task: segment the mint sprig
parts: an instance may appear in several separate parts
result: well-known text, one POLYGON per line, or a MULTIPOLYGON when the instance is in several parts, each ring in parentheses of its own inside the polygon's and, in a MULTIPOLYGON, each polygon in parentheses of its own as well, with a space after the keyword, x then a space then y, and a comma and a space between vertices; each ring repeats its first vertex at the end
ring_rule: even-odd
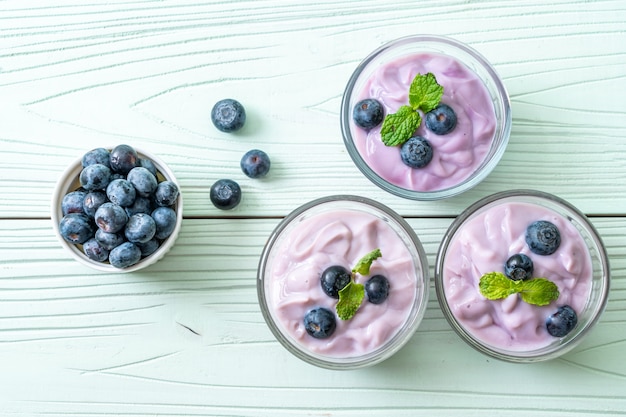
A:
POLYGON ((364 276, 369 274, 370 269, 372 262, 382 256, 380 249, 375 249, 364 256, 360 259, 352 270, 351 281, 343 288, 339 292, 339 300, 336 306, 337 313, 340 319, 344 320, 348 320, 352 318, 362 303, 365 296, 365 288, 363 284, 357 283, 354 280, 357 273, 364 276))
POLYGON ((548 305, 559 297, 559 291, 557 285, 545 278, 534 278, 527 280, 521 280, 515 281, 510 279, 500 272, 492 272, 484 274, 480 279, 479 284, 479 292, 486 298, 490 300, 497 300, 518 293, 522 300, 530 304, 539 306, 548 305))
POLYGON ((426 113, 434 109, 440 102, 443 95, 443 87, 437 83, 436 78, 431 72, 424 74, 417 74, 413 80, 409 88, 409 105, 404 105, 400 107, 396 113, 392 113, 387 115, 384 120, 381 129, 381 139, 386 146, 400 146, 410 138, 417 129, 421 123, 422 118, 418 111, 419 110, 426 113))

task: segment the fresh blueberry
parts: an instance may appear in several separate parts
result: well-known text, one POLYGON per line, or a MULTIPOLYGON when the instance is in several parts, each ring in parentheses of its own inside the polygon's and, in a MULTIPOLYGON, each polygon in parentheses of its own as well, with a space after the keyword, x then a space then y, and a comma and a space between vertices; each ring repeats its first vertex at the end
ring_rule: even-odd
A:
POLYGON ((576 325, 578 320, 576 312, 568 305, 564 305, 557 308, 556 312, 547 318, 546 323, 547 330, 549 334, 555 337, 562 337, 568 334, 576 325))
POLYGON ((527 227, 525 238, 527 245, 532 252, 539 255, 551 255, 557 250, 561 242, 561 237, 558 228, 552 223, 548 221, 540 220, 534 222, 527 227))
POLYGON ((214 205, 216 207, 223 210, 227 210, 232 209, 240 203, 241 199, 241 189, 237 182, 229 179, 220 179, 213 184, 210 189, 210 199, 214 205))
POLYGON ((135 243, 136 246, 140 249, 142 258, 149 256, 155 252, 160 246, 159 240, 155 238, 154 238, 144 243, 135 243))
POLYGON ((134 203, 137 193, 134 187, 128 180, 122 179, 117 179, 110 182, 106 189, 106 193, 109 200, 113 203, 124 207, 132 205, 134 203))
POLYGON ((136 197, 136 198, 132 205, 125 207, 124 208, 126 212, 129 217, 135 214, 142 213, 151 214, 154 208, 151 199, 146 197, 136 197))
POLYGON ((103 190, 107 187, 111 180, 111 170, 106 166, 102 164, 91 164, 82 169, 79 175, 79 180, 83 188, 90 191, 95 190, 103 190))
POLYGON ((323 291, 329 296, 338 299, 339 297, 338 293, 342 289, 351 281, 351 272, 344 267, 339 265, 334 265, 325 269, 320 276, 320 281, 323 291))
POLYGON ((135 149, 131 146, 122 144, 115 147, 110 153, 110 166, 113 171, 125 175, 133 168, 137 166, 139 157, 135 149))
POLYGON ((137 166, 145 168, 149 171, 156 177, 157 177, 158 171, 155 165, 152 160, 145 158, 139 158, 137 166))
POLYGON ((92 191, 87 193, 83 201, 83 212, 92 218, 93 218, 98 207, 108 201, 106 194, 102 191, 92 191))
POLYGON ((384 109, 381 103, 375 99, 368 98, 360 101, 356 104, 353 110, 353 119, 356 125, 364 129, 370 129, 379 125, 384 120, 384 109))
POLYGON ((119 233, 110 233, 106 232, 100 228, 98 228, 95 233, 95 238, 101 246, 109 251, 118 246, 126 241, 124 236, 119 233))
POLYGON ((154 220, 149 214, 139 213, 130 217, 125 227, 124 233, 127 240, 133 243, 144 243, 150 240, 155 236, 156 230, 156 224, 154 220))
POLYGON ((365 291, 367 295, 369 302, 376 304, 380 304, 386 300, 388 296, 390 287, 388 279, 382 275, 375 275, 365 282, 365 291))
POLYGON ((77 190, 67 193, 63 198, 61 204, 62 214, 65 215, 71 213, 84 213, 83 204, 87 193, 81 190, 77 190))
POLYGON ((109 250, 103 247, 95 238, 88 239, 83 245, 83 251, 88 258, 95 261, 99 262, 103 262, 107 260, 109 255, 109 250))
POLYGON ((506 276, 511 279, 515 281, 522 280, 526 280, 532 278, 534 268, 533 261, 525 254, 520 253, 511 256, 506 262, 504 266, 504 271, 506 276))
POLYGON ((244 154, 240 162, 241 169, 245 175, 251 178, 260 178, 266 176, 269 172, 271 163, 268 155, 263 150, 253 149, 244 154))
POLYGON ((174 182, 165 180, 159 183, 156 190, 154 194, 154 198, 157 205, 162 206, 172 206, 176 201, 179 195, 179 190, 177 186, 174 182))
POLYGON ((124 209, 120 206, 111 202, 108 202, 103 204, 97 209, 94 217, 97 226, 105 232, 110 233, 116 233, 123 230, 128 220, 128 217, 124 209))
POLYGON ((334 332, 336 328, 336 319, 334 313, 328 309, 323 307, 319 307, 310 310, 305 314, 304 321, 304 325, 305 329, 309 335, 315 338, 322 339, 330 337, 334 332))
POLYGON ((74 244, 82 244, 91 238, 94 234, 95 228, 90 218, 82 213, 70 213, 64 216, 63 216, 59 224, 59 231, 61 236, 68 242, 74 244))
POLYGON ((456 127, 457 121, 457 117, 453 109, 449 106, 445 104, 439 104, 436 108, 425 114, 425 124, 427 128, 437 135, 443 135, 448 133, 456 127))
POLYGON ((81 163, 83 168, 93 164, 101 164, 106 166, 110 168, 110 153, 107 149, 103 148, 96 148, 84 154, 82 158, 81 163))
POLYGON ((168 207, 158 207, 150 214, 154 221, 156 229, 155 236, 158 239, 164 239, 170 236, 174 230, 176 226, 177 217, 176 212, 172 209, 168 207))
POLYGON ((139 167, 134 167, 128 174, 126 179, 133 185, 136 190, 137 194, 142 197, 147 197, 151 195, 156 191, 158 183, 156 176, 151 173, 147 168, 139 167))
POLYGON ((109 254, 109 261, 111 265, 117 268, 125 268, 133 265, 137 263, 141 258, 141 250, 134 244, 130 242, 125 242, 120 245, 112 249, 109 254))
POLYGON ((414 168, 421 168, 427 165, 432 160, 433 154, 433 150, 431 144, 424 138, 420 136, 414 136, 407 140, 401 147, 401 160, 408 166, 414 168))
POLYGON ((233 99, 224 99, 217 102, 212 109, 211 114, 211 120, 217 129, 223 132, 233 132, 242 128, 246 120, 246 115, 245 110, 241 103, 233 99))

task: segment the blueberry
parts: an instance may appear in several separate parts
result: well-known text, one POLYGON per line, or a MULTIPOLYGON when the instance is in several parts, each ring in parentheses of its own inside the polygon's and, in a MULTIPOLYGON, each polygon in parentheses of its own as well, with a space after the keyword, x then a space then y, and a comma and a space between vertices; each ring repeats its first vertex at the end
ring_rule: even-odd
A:
POLYGON ((117 179, 110 182, 106 189, 106 193, 109 200, 113 203, 124 207, 132 205, 134 203, 137 193, 134 187, 128 180, 122 179, 117 179))
POLYGON ((414 136, 407 140, 401 147, 401 158, 404 163, 410 167, 415 168, 420 168, 426 166, 432 160, 433 152, 431 144, 424 138, 420 136, 414 136))
POLYGON ((547 330, 549 334, 555 337, 562 337, 568 334, 576 325, 578 320, 576 312, 568 305, 563 305, 565 306, 558 307, 556 312, 547 318, 546 323, 547 330))
POLYGON ((111 170, 106 166, 102 164, 92 164, 82 169, 79 175, 79 180, 82 187, 89 191, 96 190, 103 190, 107 187, 111 180, 111 170))
POLYGON ((126 179, 133 185, 138 195, 142 197, 147 197, 151 195, 156 191, 158 183, 156 176, 151 173, 147 168, 139 167, 134 167, 128 174, 126 179))
POLYGON ((305 329, 309 335, 315 338, 322 339, 330 337, 334 332, 336 328, 336 319, 334 313, 328 309, 323 307, 319 307, 311 310, 306 313, 304 319, 304 323, 305 329))
POLYGON ((156 230, 156 224, 154 220, 150 215, 142 213, 131 216, 126 224, 124 232, 126 238, 129 242, 136 243, 144 243, 150 240, 155 236, 156 230))
POLYGON ((144 243, 135 243, 136 246, 140 249, 142 258, 149 256, 155 252, 160 246, 159 240, 155 238, 152 239, 144 243))
POLYGON ((443 135, 448 133, 456 127, 457 121, 457 117, 453 109, 449 106, 445 104, 439 104, 436 108, 425 114, 425 124, 427 128, 437 135, 443 135))
POLYGON ((110 202, 108 202, 103 204, 97 209, 94 217, 97 226, 105 232, 110 233, 116 233, 123 230, 128 220, 128 217, 124 209, 120 206, 110 202))
POLYGON ((525 238, 527 244, 532 252, 539 255, 551 255, 557 250, 560 245, 561 241, 560 233, 557 227, 553 223, 546 221, 540 220, 534 222, 527 227, 525 238))
POLYGON ((93 218, 98 207, 108 201, 107 197, 105 193, 101 191, 92 191, 87 193, 83 201, 83 212, 89 216, 93 218))
POLYGON ((145 168, 149 170, 156 178, 158 173, 158 172, 156 167, 152 160, 145 158, 139 158, 137 166, 145 168))
POLYGON ((109 251, 118 246, 126 241, 124 236, 119 233, 110 233, 106 232, 100 228, 98 228, 95 233, 95 238, 101 246, 109 251))
POLYGON ((176 226, 177 217, 176 212, 172 209, 168 207, 158 207, 151 213, 151 217, 152 217, 155 223, 156 230, 155 237, 158 239, 164 239, 170 236, 174 230, 176 226))
POLYGON ((390 287, 389 282, 385 276, 381 275, 375 275, 365 282, 365 291, 369 301, 374 304, 380 304, 386 300, 388 296, 390 287))
POLYGON ((211 186, 210 193, 210 199, 214 206, 220 209, 225 210, 233 209, 235 207, 241 202, 241 189, 237 182, 229 179, 220 179, 211 186))
POLYGON ((82 244, 91 238, 94 234, 95 228, 90 218, 82 213, 70 213, 64 216, 63 216, 59 224, 59 231, 61 236, 68 242, 74 244, 82 244))
POLYGON ((103 262, 107 260, 109 255, 109 250, 103 247, 95 238, 88 239, 83 245, 83 251, 88 258, 95 261, 99 262, 103 262))
POLYGON ((217 129, 223 132, 233 132, 242 128, 246 120, 246 115, 244 107, 237 101, 233 99, 224 99, 217 102, 212 109, 211 114, 211 120, 217 129))
POLYGON ((109 254, 109 261, 111 265, 117 268, 125 268, 133 265, 137 263, 141 258, 141 250, 134 244, 130 242, 125 242, 111 250, 109 254))
POLYGON ((131 206, 124 207, 126 212, 129 217, 135 214, 142 213, 151 214, 154 208, 151 199, 146 197, 137 197, 131 206))
POLYGON ((83 168, 93 164, 101 164, 106 166, 110 168, 110 153, 107 149, 103 148, 96 148, 84 154, 82 158, 81 163, 83 168))
POLYGON ((384 120, 384 109, 381 103, 375 99, 368 98, 360 101, 356 104, 353 110, 353 119, 356 125, 364 129, 370 129, 379 125, 384 120))
POLYGON ((244 154, 240 162, 241 169, 245 175, 251 178, 260 178, 266 176, 269 172, 271 163, 268 155, 263 150, 253 149, 244 154))
POLYGON ((137 166, 139 157, 135 149, 131 146, 122 144, 115 147, 110 153, 110 166, 113 171, 125 175, 133 168, 137 166))
POLYGON ((84 213, 83 203, 87 194, 86 192, 80 190, 76 190, 68 193, 63 197, 61 204, 62 214, 65 215, 71 213, 84 213))
POLYGON ((177 186, 174 182, 165 180, 159 183, 156 190, 154 194, 154 198, 157 205, 162 206, 169 206, 173 205, 176 201, 179 195, 179 190, 177 186))
POLYGON ((342 289, 351 281, 351 272, 342 266, 338 265, 327 267, 321 274, 320 279, 321 286, 324 292, 329 296, 338 299, 339 297, 338 293, 342 289))
POLYGON ((506 262, 504 266, 504 272, 506 276, 515 281, 522 280, 526 280, 532 278, 534 267, 533 262, 527 255, 519 253, 511 256, 506 262))

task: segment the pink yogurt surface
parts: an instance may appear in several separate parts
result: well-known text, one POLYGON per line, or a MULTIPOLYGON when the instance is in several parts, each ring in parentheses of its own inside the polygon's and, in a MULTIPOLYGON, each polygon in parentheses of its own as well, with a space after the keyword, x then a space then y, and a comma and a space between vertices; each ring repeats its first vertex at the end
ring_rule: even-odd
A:
POLYGON ((408 91, 411 83, 417 74, 434 73, 438 83, 444 87, 444 92, 441 102, 452 107, 457 116, 457 125, 453 131, 445 135, 436 135, 425 128, 423 117, 422 122, 416 133, 429 141, 433 148, 433 159, 426 167, 416 169, 407 166, 400 160, 400 147, 389 147, 383 144, 380 138, 380 129, 382 124, 368 131, 360 128, 351 121, 351 130, 355 145, 367 165, 382 178, 395 185, 407 189, 419 191, 436 191, 452 187, 466 180, 481 164, 489 151, 493 141, 496 124, 496 116, 491 98, 486 88, 476 74, 455 59, 447 55, 426 53, 401 58, 383 65, 374 71, 356 97, 355 102, 367 98, 374 98, 380 101, 385 109, 385 115, 394 113, 403 105, 408 105, 408 91))
POLYGON ((591 259, 586 245, 581 235, 569 221, 548 208, 526 203, 504 203, 490 208, 471 219, 459 228, 446 253, 443 275, 443 282, 446 298, 451 310, 458 321, 466 330, 480 340, 493 347, 514 351, 525 351, 545 347, 557 339, 547 333, 545 319, 555 312, 558 306, 568 304, 580 315, 584 309, 591 291, 592 268, 591 259), (535 277, 547 278, 556 284, 560 292, 559 298, 546 306, 535 306, 522 301, 516 293, 502 300, 489 301, 479 293, 478 285, 480 277, 487 272, 504 272, 504 264, 509 257, 518 253, 526 254, 533 260, 535 277), (546 256, 531 253, 525 241, 526 226, 537 220, 547 220, 556 225, 561 235, 561 244, 554 254, 546 256))
POLYGON ((282 327, 296 342, 312 352, 338 358, 355 357, 376 350, 393 337, 404 324, 409 316, 416 298, 416 289, 419 285, 412 257, 404 242, 388 224, 372 214, 362 212, 342 210, 317 214, 299 223, 277 249, 267 290, 269 307, 282 327), (336 317, 337 327, 333 335, 325 339, 316 339, 307 334, 303 324, 303 319, 307 311, 315 307, 325 307, 334 312, 337 301, 323 292, 320 282, 320 276, 325 269, 333 265, 342 265, 350 271, 362 256, 377 248, 381 249, 382 257, 374 261, 367 278, 357 274, 355 281, 363 283, 370 277, 377 274, 385 275, 390 283, 389 297, 382 303, 377 305, 368 302, 366 297, 358 311, 350 320, 344 321, 336 317))

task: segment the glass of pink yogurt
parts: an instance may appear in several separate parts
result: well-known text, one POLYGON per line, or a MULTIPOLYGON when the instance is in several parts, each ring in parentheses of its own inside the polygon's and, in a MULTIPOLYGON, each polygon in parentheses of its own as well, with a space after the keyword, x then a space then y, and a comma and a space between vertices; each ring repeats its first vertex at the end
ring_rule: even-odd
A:
POLYGON ((310 364, 329 369, 353 369, 373 365, 387 359, 401 348, 413 335, 425 312, 429 293, 429 278, 427 258, 416 234, 403 218, 384 205, 366 198, 347 195, 319 198, 298 208, 281 221, 269 238, 260 260, 257 285, 259 301, 264 318, 278 341, 291 353, 310 364), (388 288, 386 299, 377 302, 367 293, 353 316, 348 319, 341 319, 337 313, 338 299, 332 297, 322 287, 322 276, 329 267, 341 266, 350 271, 362 257, 378 248, 382 256, 372 262, 369 272, 363 275, 359 273, 353 274, 353 282, 365 285, 376 276, 386 276, 388 288), (322 337, 310 335, 305 319, 312 311, 326 310, 334 329, 322 337))
POLYGON ((597 322, 606 305, 609 289, 610 275, 608 259, 602 240, 586 216, 567 202, 553 195, 533 190, 514 190, 494 194, 475 203, 462 213, 451 225, 445 235, 438 252, 435 269, 435 285, 440 306, 453 329, 471 346, 481 352, 496 358, 513 362, 534 362, 555 358, 573 349, 597 322), (525 291, 532 291, 527 284, 537 278, 544 278, 556 284, 559 292, 543 306, 524 301, 519 291, 497 299, 490 299, 481 292, 479 285, 482 275, 493 272, 501 273, 505 283, 513 282, 514 278, 525 280, 525 291), (527 257, 532 265, 528 274, 521 278, 507 270, 510 260, 521 256, 527 257), (537 239, 535 224, 554 225, 556 232, 545 225, 545 238, 537 239), (538 242, 549 242, 542 246, 538 242))
POLYGON ((439 36, 409 36, 392 41, 375 50, 360 63, 349 80, 342 99, 340 120, 345 145, 355 164, 369 180, 386 191, 405 198, 419 200, 436 200, 457 195, 477 185, 494 169, 504 152, 508 142, 511 126, 511 109, 507 92, 498 74, 485 58, 472 48, 456 40, 439 36), (409 104, 409 87, 416 75, 432 73, 443 88, 441 103, 451 107, 456 115, 456 126, 446 134, 436 134, 426 126, 424 112, 418 110, 423 120, 414 134, 428 140, 432 150, 432 159, 424 166, 418 168, 406 165, 401 158, 401 146, 386 146, 381 139, 382 123, 370 128, 363 128, 356 124, 353 117, 355 106, 363 99, 375 99, 380 103, 385 116, 397 112, 401 106, 409 104))

